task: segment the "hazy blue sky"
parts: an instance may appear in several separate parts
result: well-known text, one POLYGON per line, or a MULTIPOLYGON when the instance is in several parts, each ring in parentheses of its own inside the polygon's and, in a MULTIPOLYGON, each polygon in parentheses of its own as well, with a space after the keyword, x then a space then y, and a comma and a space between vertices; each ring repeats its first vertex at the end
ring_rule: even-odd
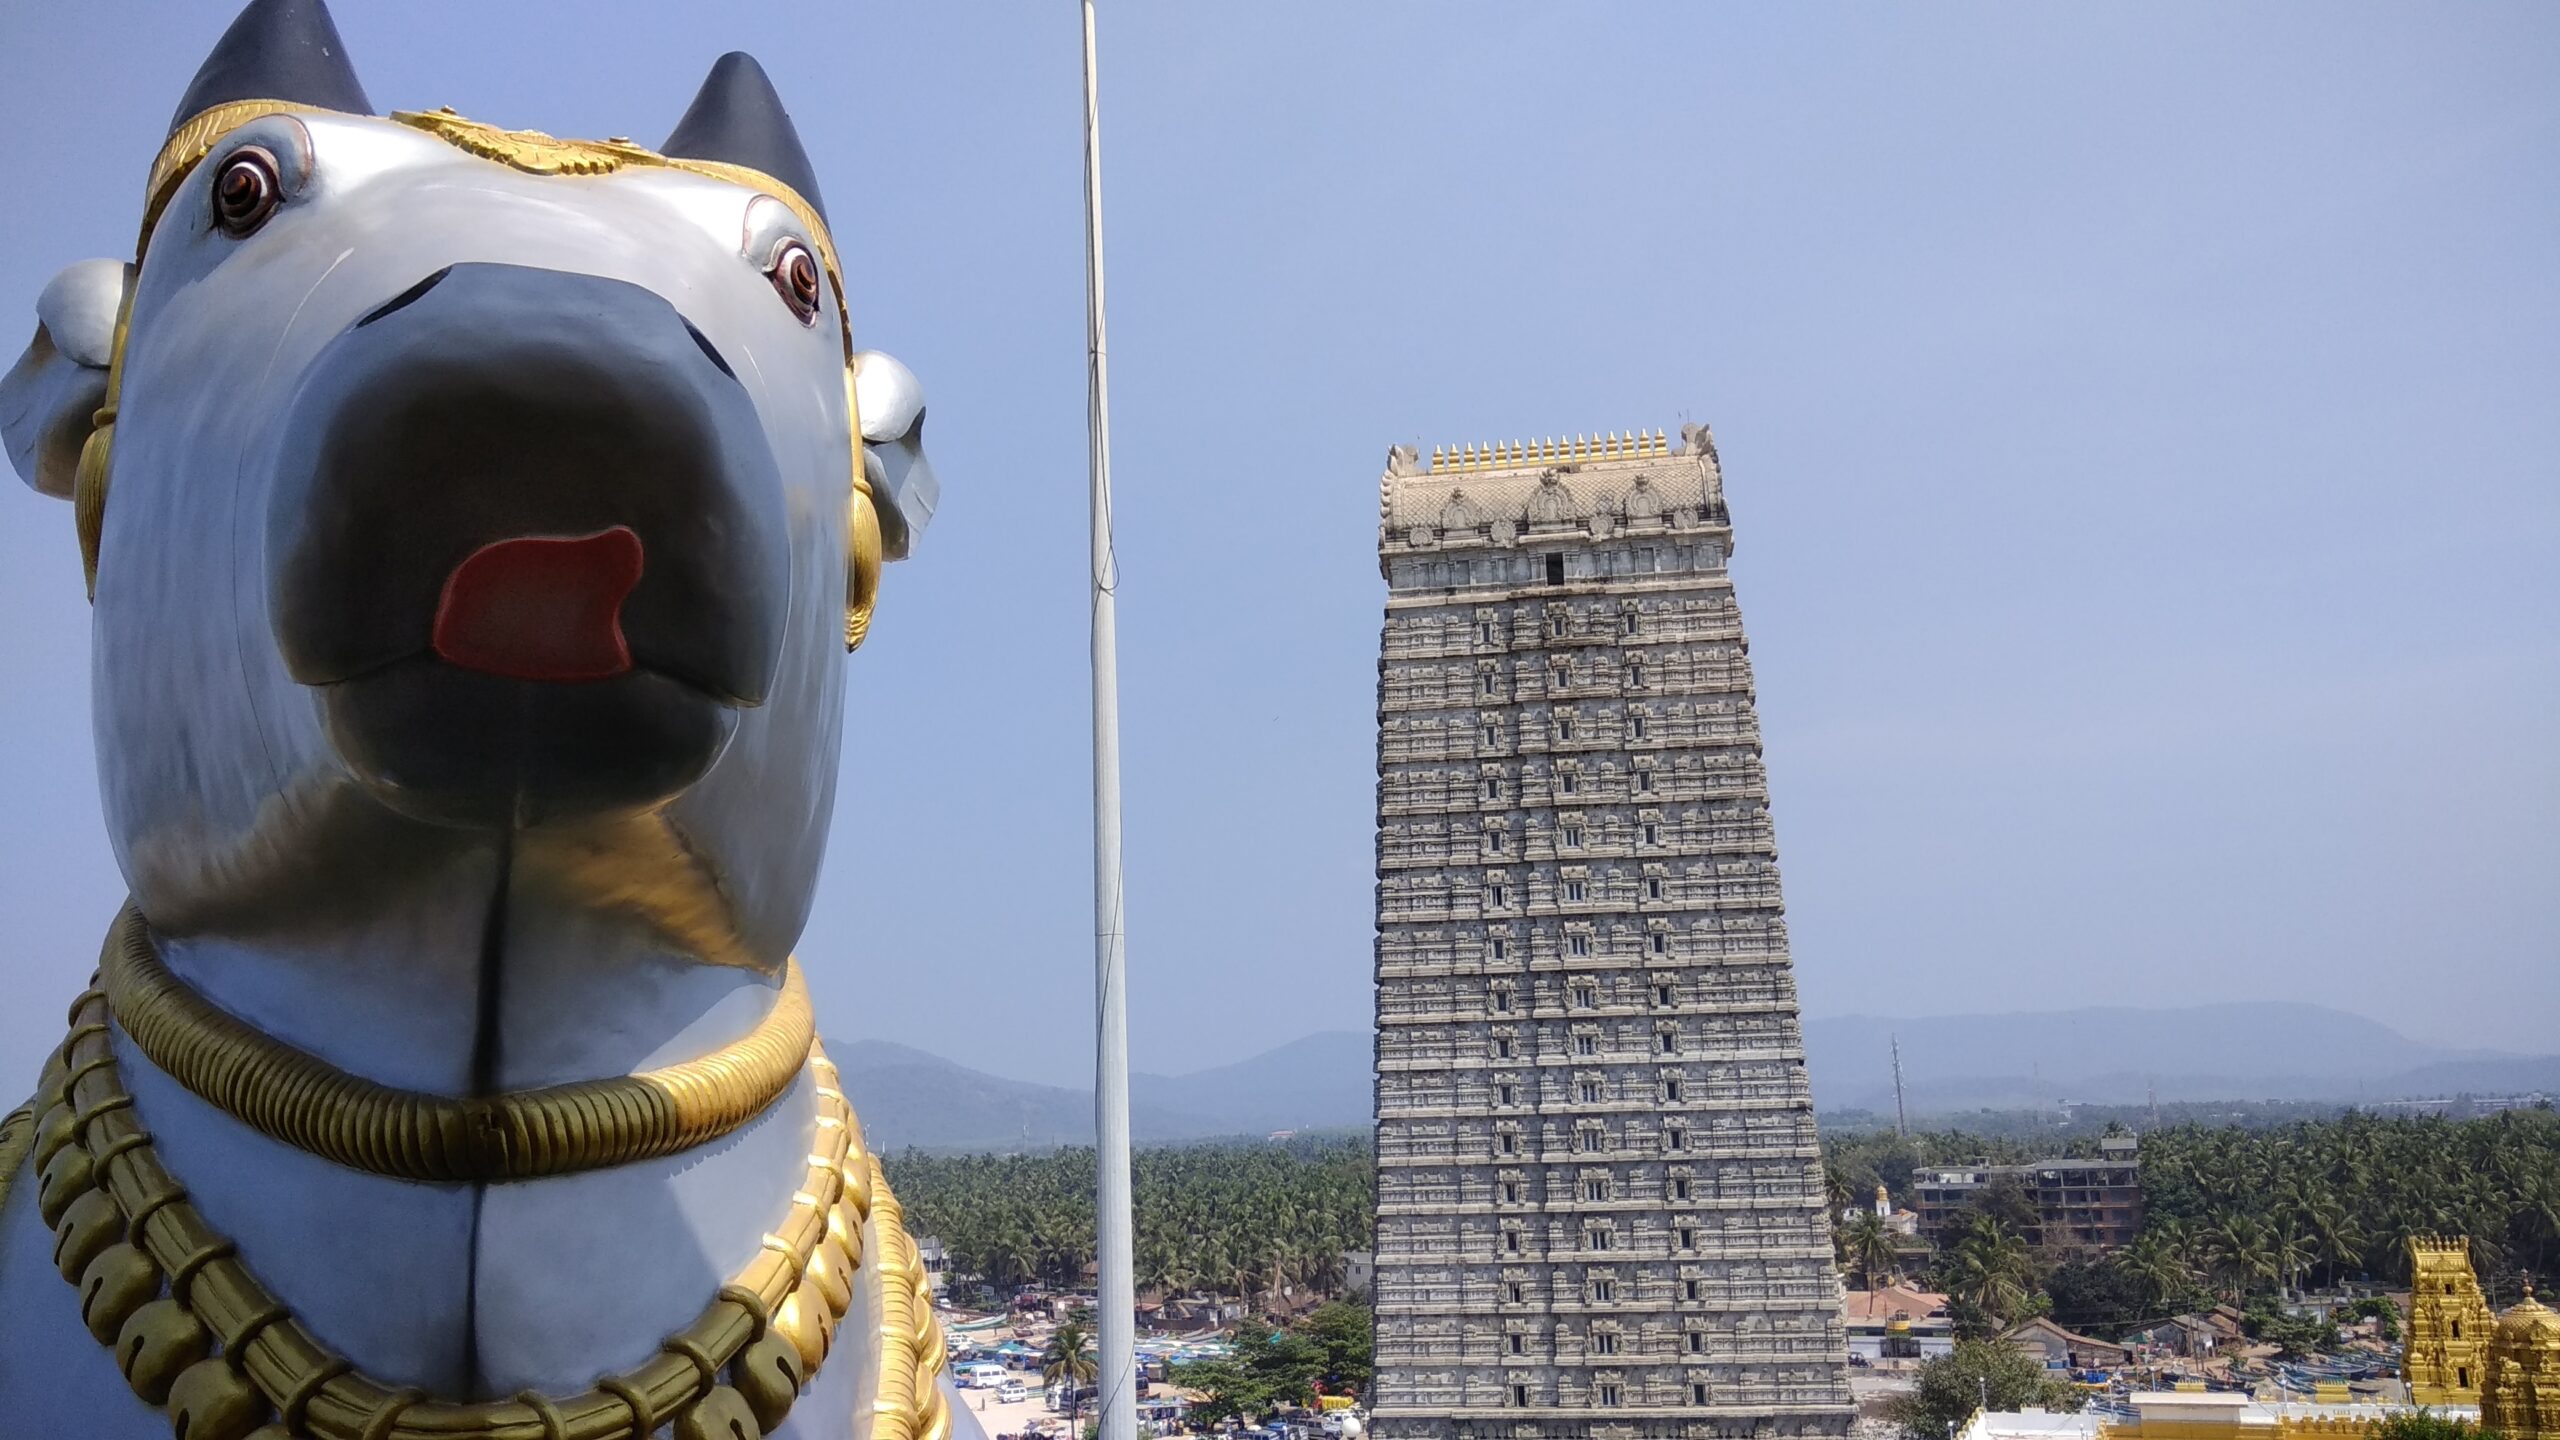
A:
MULTIPOLYGON (((1376 480, 1387 447, 1713 421, 1727 468, 1802 990, 1809 1013, 1918 1013, 2247 998, 2322 999, 2436 1041, 2560 1049, 2560 10, 2550 6, 1211 6, 1104 2, 1104 92, 1122 554, 1132 1018, 1142 1068, 1180 1069, 1369 1017, 1376 480)), ((852 667, 857 719, 825 893, 802 948, 831 1034, 899 1038, 1007 1073, 1064 1080, 1084 1068, 1090 976, 1077 43, 1073 5, 344 4, 339 20, 374 101, 574 135, 662 136, 721 50, 757 52, 796 111, 851 265, 857 332, 925 377, 946 507, 916 560, 891 570, 873 638, 852 667)), ((96 815, 86 697, 86 623, 68 507, 13 487, 1 497, 0 1070, 28 1085, 121 893, 96 815)), ((0 308, 10 345, 55 267, 130 250, 145 170, 178 95, 231 5, 0 8, 0 127, 14 150, 0 224, 0 308)))

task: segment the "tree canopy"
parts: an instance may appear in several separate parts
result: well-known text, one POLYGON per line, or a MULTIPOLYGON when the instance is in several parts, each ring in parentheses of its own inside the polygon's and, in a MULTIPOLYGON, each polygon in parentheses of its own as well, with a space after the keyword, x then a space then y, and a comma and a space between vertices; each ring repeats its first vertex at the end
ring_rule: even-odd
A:
POLYGON ((2012 1412, 2032 1407, 2059 1412, 2076 1412, 2084 1399, 2069 1383, 2049 1378, 2041 1362, 2001 1342, 1959 1339, 1951 1353, 1921 1362, 1913 1390, 1887 1400, 1887 1417, 1899 1424, 1908 1440, 1946 1440, 1952 1426, 1963 1424, 1978 1408, 2012 1412))
MULTIPOLYGON (((2173 1126, 2142 1136, 2143 1227, 2131 1244, 2104 1257, 2062 1260, 2023 1242, 2035 1223, 2031 1201, 2013 1185, 1988 1184, 1942 1234, 1927 1279, 1948 1295, 1959 1335, 1984 1338, 2046 1310, 2068 1327, 2114 1339, 2221 1299, 2262 1314, 2250 1333, 2305 1355, 2332 1342, 2325 1322, 2297 1322, 2265 1302, 2285 1292, 2352 1279, 2407 1282, 2406 1236, 2429 1233, 2469 1235, 2475 1269, 2492 1295, 2514 1294, 2524 1273, 2547 1272, 2560 1257, 2560 1115, 2546 1109, 2513 1110, 2479 1118, 2346 1116, 2263 1128, 2173 1126)), ((1887 1133, 1826 1139, 1830 1189, 1863 1201, 1880 1177, 1891 1192, 1906 1189, 1911 1165, 2011 1164, 2029 1157, 2020 1141, 1942 1133, 1898 1137, 1887 1133)), ((1836 1230, 1844 1270, 1868 1279, 1891 1264, 1863 1219, 1853 1218, 1836 1230)), ((2094 1148, 2095 1135, 2058 1148, 2094 1148)))
POLYGON ((1308 1405, 1318 1393, 1355 1394, 1366 1390, 1370 1375, 1373 1323, 1368 1306, 1354 1302, 1333 1302, 1319 1307, 1293 1326, 1257 1319, 1237 1327, 1234 1353, 1228 1357, 1175 1364, 1169 1373, 1173 1383, 1203 1395, 1191 1408, 1194 1422, 1213 1423, 1229 1417, 1254 1420, 1282 1405, 1308 1405))
MULTIPOLYGON (((1341 1254, 1370 1247, 1373 1183, 1368 1144, 1357 1139, 1285 1143, 1226 1143, 1140 1150, 1132 1162, 1136 1281, 1143 1290, 1214 1291, 1252 1302, 1287 1289, 1294 1295, 1325 1292, 1338 1280, 1341 1254)), ((1002 1288, 1035 1282, 1073 1288, 1094 1258, 1093 1151, 1072 1148, 1040 1155, 952 1157, 903 1152, 885 1162, 914 1231, 940 1237, 957 1268, 1002 1288)))

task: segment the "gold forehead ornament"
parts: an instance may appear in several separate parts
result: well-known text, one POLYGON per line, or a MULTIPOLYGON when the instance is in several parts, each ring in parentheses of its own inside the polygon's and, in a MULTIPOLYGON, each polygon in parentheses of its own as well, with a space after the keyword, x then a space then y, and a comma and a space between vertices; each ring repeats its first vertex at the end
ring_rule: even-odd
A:
MULTIPOLYGON (((838 309, 852 454, 848 519, 845 642, 849 652, 865 638, 876 599, 883 551, 879 515, 864 471, 853 381, 853 345, 841 268, 828 226, 812 205, 792 187, 761 171, 723 162, 666 156, 621 137, 600 141, 558 138, 538 131, 507 130, 461 116, 448 106, 431 112, 393 111, 389 119, 443 140, 466 153, 536 176, 604 176, 629 168, 661 168, 691 173, 764 193, 789 208, 818 253, 838 309)), ((151 168, 134 269, 138 271, 155 226, 175 190, 228 133, 251 121, 276 114, 336 115, 342 113, 289 101, 250 99, 212 106, 179 126, 163 144, 151 168)), ((105 402, 95 414, 74 478, 74 514, 89 592, 93 600, 125 348, 135 285, 130 279, 115 328, 105 402)))

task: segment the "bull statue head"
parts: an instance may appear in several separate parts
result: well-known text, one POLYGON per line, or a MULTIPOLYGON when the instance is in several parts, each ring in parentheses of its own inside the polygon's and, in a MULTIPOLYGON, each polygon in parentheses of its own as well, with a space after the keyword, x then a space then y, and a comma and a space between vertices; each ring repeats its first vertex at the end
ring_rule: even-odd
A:
POLYGON ((173 935, 283 930, 431 879, 455 855, 507 844, 517 879, 641 918, 676 950, 770 970, 797 936, 811 899, 839 763, 843 655, 864 633, 882 560, 902 557, 929 520, 938 489, 920 451, 923 405, 914 377, 888 356, 852 350, 843 279, 810 161, 764 71, 745 54, 725 55, 659 148, 497 130, 443 111, 375 116, 319 0, 255 0, 202 67, 149 174, 137 261, 77 263, 44 289, 34 343, 0 384, 0 421, 13 464, 37 491, 73 500, 93 591, 96 724, 109 829, 141 912, 173 935))
POLYGON ((31 1106, 0 1118, 0 1407, 34 1433, 222 1438, 258 1434, 560 1433, 564 1405, 585 1434, 939 1435, 941 1344, 891 1196, 859 1139, 789 956, 810 908, 840 769, 846 656, 867 631, 881 568, 922 535, 939 491, 921 451, 922 393, 904 366, 852 346, 845 284, 810 161, 762 69, 726 55, 658 148, 497 129, 445 111, 374 113, 321 0, 252 0, 196 76, 148 173, 136 259, 74 264, 42 291, 34 342, 0 381, 0 438, 34 490, 70 500, 93 599, 95 724, 107 827, 133 898, 31 1106), (271 1296, 213 1359, 195 1306, 206 1293, 271 1296), (109 1193, 147 1157, 183 1181, 146 1199, 109 1193), (309 1365, 278 1381, 287 1334, 309 1365), (208 1224, 223 1244, 171 1252, 208 1224))

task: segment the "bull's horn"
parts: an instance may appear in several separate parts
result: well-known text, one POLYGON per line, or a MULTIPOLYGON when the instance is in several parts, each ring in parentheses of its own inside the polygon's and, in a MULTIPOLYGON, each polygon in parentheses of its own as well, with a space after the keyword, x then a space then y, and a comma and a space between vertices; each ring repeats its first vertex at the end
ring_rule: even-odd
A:
POLYGON ((824 210, 813 169, 790 118, 763 68, 750 55, 733 51, 716 61, 692 104, 659 149, 666 156, 729 163, 759 171, 786 184, 824 218, 824 210))
POLYGON ((324 0, 250 0, 215 46, 194 77, 172 120, 171 131, 217 105, 240 100, 278 100, 353 114, 370 114, 372 108, 348 58, 324 0))

